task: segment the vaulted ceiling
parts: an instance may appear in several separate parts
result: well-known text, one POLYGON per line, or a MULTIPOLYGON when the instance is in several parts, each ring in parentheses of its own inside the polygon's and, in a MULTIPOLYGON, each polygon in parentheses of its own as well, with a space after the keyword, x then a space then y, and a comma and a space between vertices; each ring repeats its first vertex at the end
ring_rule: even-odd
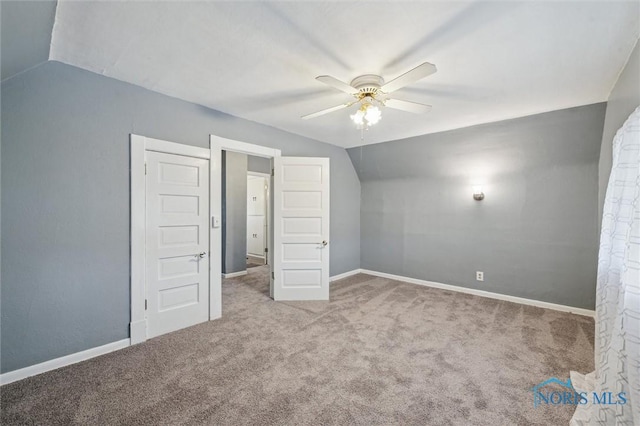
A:
POLYGON ((606 100, 640 33, 639 2, 524 2, 374 2, 352 1, 276 2, 58 2, 49 58, 221 111, 332 144, 348 147, 397 139, 606 100), (342 110, 311 120, 302 120, 299 116, 350 101, 349 95, 324 85, 313 78, 327 74, 347 82, 360 74, 375 73, 389 80, 426 61, 436 64, 439 72, 396 92, 398 98, 433 105, 432 111, 424 116, 384 108, 382 121, 361 136, 349 119, 350 110, 342 110))

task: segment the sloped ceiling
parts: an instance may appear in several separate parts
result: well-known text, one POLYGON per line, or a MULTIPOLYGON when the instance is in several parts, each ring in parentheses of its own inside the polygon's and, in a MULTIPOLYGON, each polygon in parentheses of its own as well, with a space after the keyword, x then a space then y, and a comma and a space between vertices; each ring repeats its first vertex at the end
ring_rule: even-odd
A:
POLYGON ((639 2, 361 2, 342 1, 318 2, 88 2, 59 1, 51 43, 50 58, 240 117, 344 147, 392 140, 606 100, 617 77, 639 35, 639 2), (364 133, 364 141, 349 119, 351 111, 343 110, 312 120, 301 120, 299 116, 349 101, 349 96, 315 81, 315 76, 328 74, 347 82, 360 74, 377 73, 389 80, 425 61, 435 63, 439 72, 396 93, 398 98, 434 105, 431 113, 420 115, 385 109, 380 123, 364 133))

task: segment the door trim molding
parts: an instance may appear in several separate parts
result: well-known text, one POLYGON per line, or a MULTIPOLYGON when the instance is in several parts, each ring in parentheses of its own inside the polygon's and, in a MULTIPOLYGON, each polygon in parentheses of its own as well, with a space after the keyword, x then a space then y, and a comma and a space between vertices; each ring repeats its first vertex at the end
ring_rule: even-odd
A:
POLYGON ((145 151, 152 151, 206 159, 210 159, 211 154, 209 149, 151 138, 130 133, 130 245, 130 299, 130 339, 132 345, 147 340, 147 323, 145 313, 145 251, 146 229, 146 213, 145 200, 146 196, 145 173, 145 151))
MULTIPOLYGON (((267 158, 281 157, 281 150, 225 138, 214 135, 210 135, 210 214, 215 217, 219 218, 221 223, 222 203, 222 150, 230 151, 267 158)), ((210 247, 218 248, 210 251, 210 319, 220 318, 222 314, 221 298, 222 294, 222 274, 221 270, 222 262, 221 252, 222 242, 221 224, 216 228, 210 227, 210 247)), ((272 249, 270 248, 269 256, 272 257, 272 249)), ((269 265, 274 264, 270 258, 269 265)))
POLYGON ((268 178, 266 179, 270 178, 271 175, 266 173, 259 172, 247 171, 247 175, 250 176, 254 176, 268 178))

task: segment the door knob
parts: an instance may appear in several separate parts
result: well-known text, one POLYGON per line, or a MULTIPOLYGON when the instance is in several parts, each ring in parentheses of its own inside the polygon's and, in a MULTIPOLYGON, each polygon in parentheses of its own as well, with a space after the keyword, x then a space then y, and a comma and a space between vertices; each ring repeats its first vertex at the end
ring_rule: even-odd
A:
POLYGON ((328 245, 328 243, 325 239, 324 241, 321 242, 323 243, 321 243, 323 247, 328 245))
POLYGON ((205 257, 206 256, 206 252, 202 252, 200 253, 195 255, 196 258, 200 258, 201 259, 205 257))

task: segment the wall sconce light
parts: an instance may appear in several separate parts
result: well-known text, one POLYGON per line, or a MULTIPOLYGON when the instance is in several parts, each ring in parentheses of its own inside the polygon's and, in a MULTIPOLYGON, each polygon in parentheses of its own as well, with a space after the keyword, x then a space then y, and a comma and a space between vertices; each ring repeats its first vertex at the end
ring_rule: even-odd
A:
POLYGON ((484 192, 483 194, 482 186, 476 185, 478 186, 473 186, 473 198, 478 201, 483 200, 485 196, 484 192))

